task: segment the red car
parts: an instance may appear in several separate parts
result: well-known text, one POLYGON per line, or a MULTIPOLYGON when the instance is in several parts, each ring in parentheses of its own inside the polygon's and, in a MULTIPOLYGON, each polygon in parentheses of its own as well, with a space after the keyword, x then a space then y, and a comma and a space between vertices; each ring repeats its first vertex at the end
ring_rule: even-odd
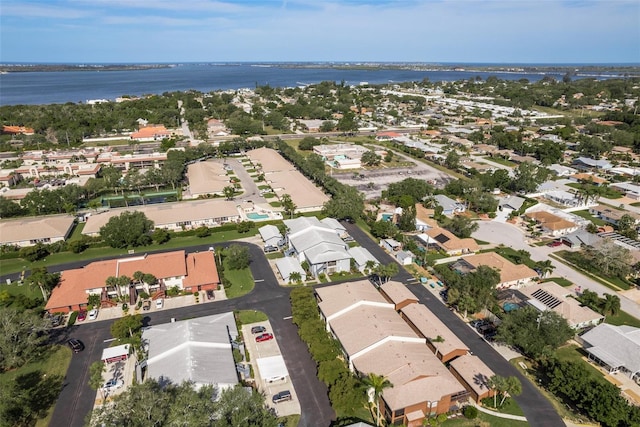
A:
POLYGON ((87 312, 83 310, 82 310, 78 313, 76 321, 83 321, 85 320, 87 316, 87 312))
POLYGON ((273 339, 273 334, 269 333, 265 333, 255 337, 256 342, 262 342, 267 341, 273 339))
POLYGON ((562 245, 563 244, 562 241, 555 241, 548 243, 547 246, 552 247, 557 247, 562 245))

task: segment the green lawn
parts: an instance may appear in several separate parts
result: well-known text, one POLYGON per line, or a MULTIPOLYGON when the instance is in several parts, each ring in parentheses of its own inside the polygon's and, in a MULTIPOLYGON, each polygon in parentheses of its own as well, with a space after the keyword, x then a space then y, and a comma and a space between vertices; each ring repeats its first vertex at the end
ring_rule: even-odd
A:
POLYGON ((461 416, 456 418, 449 419, 444 423, 440 425, 443 427, 476 427, 480 426, 495 427, 522 427, 529 426, 529 422, 508 419, 496 417, 485 413, 479 412, 478 418, 471 420, 465 418, 461 416))
POLYGON ((268 317, 263 312, 255 310, 241 310, 235 312, 237 321, 242 325, 246 324, 250 324, 254 323, 268 320, 268 317))
MULTIPOLYGON (((496 408, 493 405, 494 399, 492 397, 483 400, 482 402, 485 407, 491 410, 502 413, 507 414, 515 415, 524 416, 524 413, 515 400, 511 398, 508 398, 504 401, 503 406, 496 408)), ((496 401, 497 405, 499 405, 501 400, 501 396, 497 396, 496 401)))
POLYGON ((588 212, 588 210, 581 210, 579 211, 575 211, 571 213, 575 214, 592 222, 597 226, 603 226, 608 224, 607 222, 599 218, 595 217, 588 212))
MULTIPOLYGON (((498 247, 490 250, 497 253, 515 264, 517 259, 518 260, 520 256, 518 255, 517 251, 509 247, 498 247)), ((536 262, 529 257, 525 257, 522 259, 522 263, 531 268, 534 268, 536 262)))
POLYGON ((602 284, 616 291, 630 289, 630 284, 623 280, 617 277, 612 277, 600 275, 595 271, 590 271, 578 265, 580 253, 576 252, 565 251, 559 251, 552 254, 550 256, 566 264, 588 276, 602 284))
POLYGON ((516 166, 516 163, 513 162, 498 156, 499 157, 484 156, 483 158, 496 163, 512 168, 516 166))
POLYGON ((596 368, 592 365, 586 361, 581 358, 587 355, 581 347, 572 344, 570 345, 566 345, 556 350, 556 354, 559 360, 564 361, 569 361, 578 363, 583 365, 585 369, 589 376, 598 381, 607 382, 604 378, 603 374, 596 368))
POLYGON ((573 285, 573 282, 572 282, 565 278, 561 277, 553 277, 545 279, 541 282, 547 282, 552 281, 564 287, 569 287, 573 285))
POLYGON ((620 310, 616 315, 609 315, 605 317, 605 323, 619 326, 624 325, 632 326, 640 329, 640 319, 638 319, 624 311, 620 310))
POLYGON ((82 232, 86 224, 87 223, 81 222, 83 223, 76 223, 74 227, 71 235, 68 241, 71 241, 80 240, 82 236, 82 232))
POLYGON ((611 188, 593 185, 577 183, 567 183, 566 185, 573 188, 578 189, 583 188, 583 185, 588 185, 596 191, 598 191, 600 195, 606 198, 611 199, 617 199, 623 197, 623 194, 611 188))
POLYGON ((238 270, 232 270, 228 268, 226 260, 225 259, 224 277, 231 282, 231 286, 224 289, 228 298, 234 298, 242 296, 252 291, 254 287, 255 283, 249 268, 238 270))
MULTIPOLYGON (((11 381, 19 375, 40 371, 48 376, 54 375, 65 376, 72 357, 72 352, 67 346, 55 346, 40 360, 34 361, 20 368, 0 374, 0 388, 6 389, 11 381)), ((37 421, 36 427, 44 427, 48 426, 51 420, 51 416, 53 411, 53 407, 51 407, 46 417, 37 421)))

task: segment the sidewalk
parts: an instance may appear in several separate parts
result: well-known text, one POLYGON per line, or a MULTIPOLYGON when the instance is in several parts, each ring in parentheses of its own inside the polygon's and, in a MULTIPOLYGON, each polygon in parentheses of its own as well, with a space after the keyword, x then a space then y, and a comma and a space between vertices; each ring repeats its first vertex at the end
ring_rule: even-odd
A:
POLYGON ((470 400, 470 401, 478 410, 482 412, 496 417, 515 420, 522 421, 527 421, 526 417, 522 416, 501 413, 490 410, 482 406, 477 404, 476 402, 471 399, 470 400))

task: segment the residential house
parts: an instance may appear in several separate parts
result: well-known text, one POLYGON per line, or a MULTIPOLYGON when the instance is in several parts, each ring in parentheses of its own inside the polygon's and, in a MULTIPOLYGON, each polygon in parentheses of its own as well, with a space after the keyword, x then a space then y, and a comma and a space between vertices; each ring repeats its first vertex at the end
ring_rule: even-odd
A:
POLYGON ((75 222, 75 217, 71 215, 54 215, 50 216, 31 217, 3 220, 0 221, 0 245, 24 247, 33 246, 39 243, 48 244, 66 240, 71 235, 75 222))
POLYGON ((546 211, 526 212, 525 217, 534 221, 541 227, 542 231, 554 237, 558 237, 578 230, 579 226, 575 223, 546 211))
POLYGON ((414 256, 410 251, 406 251, 402 250, 397 252, 395 256, 397 260, 400 264, 405 266, 410 265, 413 263, 413 256, 414 256))
POLYGON ((91 262, 83 268, 64 270, 61 274, 60 282, 53 290, 45 306, 46 310, 50 313, 62 312, 63 313, 86 308, 89 295, 100 295, 102 302, 111 305, 110 299, 127 296, 135 303, 137 295, 142 292, 159 297, 164 295, 167 289, 175 287, 188 292, 217 289, 221 282, 218 274, 213 251, 209 251, 187 254, 183 251, 178 251, 91 262), (157 279, 156 283, 135 282, 133 278, 136 271, 151 274, 157 279), (131 282, 123 285, 107 285, 107 278, 126 276, 131 278, 131 282))
POLYGON ((315 277, 324 274, 330 274, 350 271, 351 257, 347 251, 349 247, 338 235, 338 231, 321 222, 315 217, 301 217, 283 221, 289 231, 286 235, 290 250, 296 255, 299 262, 308 262, 311 274, 315 277))
POLYGON ((599 177, 590 173, 577 173, 569 176, 569 180, 576 182, 584 182, 592 184, 596 186, 600 186, 606 184, 608 181, 605 179, 599 177))
POLYGON ((640 329, 626 325, 618 326, 602 323, 580 336, 580 340, 584 343, 584 349, 589 355, 589 359, 593 360, 602 365, 610 373, 623 372, 631 378, 637 381, 640 379, 640 329))
POLYGON ((327 329, 339 341, 350 369, 363 376, 373 373, 386 377, 394 386, 383 391, 379 404, 383 415, 389 424, 404 423, 409 426, 420 426, 427 417, 451 411, 460 407, 469 394, 428 348, 425 339, 418 336, 396 311, 395 304, 389 303, 369 281, 359 281, 315 289, 320 312, 327 325, 327 329))
POLYGON ((365 248, 360 246, 356 246, 348 249, 348 253, 353 259, 355 263, 357 270, 364 274, 367 273, 367 263, 371 262, 374 266, 379 264, 379 261, 365 248))
POLYGON ((525 202, 524 198, 517 196, 512 195, 500 198, 498 202, 498 209, 507 213, 520 210, 525 202))
POLYGON ((269 224, 261 227, 258 230, 261 237, 264 243, 265 247, 271 246, 272 247, 280 247, 284 239, 278 227, 274 225, 269 224))
POLYGON ((553 172, 559 177, 564 177, 572 175, 578 172, 577 171, 576 169, 558 164, 553 164, 547 167, 547 168, 553 172))
POLYGON ((399 242, 393 239, 389 238, 386 239, 382 239, 380 243, 381 246, 386 250, 390 252, 396 252, 401 250, 403 245, 399 242))
POLYGON ((632 217, 635 221, 636 226, 640 225, 640 215, 634 212, 617 209, 606 205, 597 205, 589 208, 589 213, 601 219, 614 225, 616 225, 622 216, 627 215, 632 217))
POLYGON ((610 169, 612 167, 611 163, 607 160, 596 160, 591 158, 585 157, 577 157, 573 162, 573 166, 578 169, 583 170, 591 171, 606 170, 610 169))
POLYGON ((415 226, 417 231, 423 232, 431 228, 438 227, 438 223, 433 217, 434 213, 434 209, 430 209, 426 208, 420 203, 415 204, 416 211, 416 215, 415 226))
POLYGON ((388 302, 393 303, 396 311, 399 311, 408 305, 418 303, 419 301, 417 297, 402 283, 391 280, 383 284, 379 288, 379 290, 382 295, 388 302))
POLYGON ((535 271, 523 264, 516 265, 494 252, 487 252, 463 257, 451 265, 451 268, 463 274, 473 271, 483 265, 498 270, 500 275, 500 281, 496 287, 501 288, 521 287, 530 283, 534 279, 539 277, 535 271))
POLYGON ((596 234, 590 233, 583 229, 579 229, 575 231, 561 237, 561 240, 563 243, 571 248, 579 248, 585 246, 593 246, 598 243, 602 239, 596 234))
POLYGON ((464 204, 452 199, 445 195, 438 194, 433 196, 433 198, 437 205, 443 208, 442 214, 446 216, 451 216, 455 214, 465 212, 466 208, 464 204))
POLYGON ((423 244, 428 249, 435 249, 443 252, 450 256, 452 256, 475 252, 480 249, 476 241, 472 238, 467 238, 461 239, 459 238, 449 231, 443 228, 438 227, 427 230, 423 233, 416 236, 419 242, 423 244))
POLYGON ((282 258, 278 258, 275 262, 277 270, 280 276, 285 283, 291 282, 291 274, 295 273, 299 274, 301 281, 306 281, 307 279, 306 271, 302 267, 300 263, 296 258, 292 257, 286 257, 282 258))
POLYGON ((150 125, 148 126, 140 127, 138 131, 131 134, 131 139, 141 142, 156 141, 171 137, 171 132, 166 129, 164 125, 150 125))
POLYGON ((571 294, 569 290, 550 280, 549 282, 539 283, 519 289, 519 292, 525 296, 529 304, 542 312, 548 310, 552 310, 567 320, 569 326, 575 329, 582 329, 588 327, 597 325, 604 320, 604 316, 585 306, 582 306, 580 302, 569 296, 571 294))
POLYGON ((640 185, 635 184, 630 182, 619 182, 615 183, 611 183, 609 187, 613 189, 621 192, 625 194, 625 197, 635 200, 640 200, 640 185))
POLYGON ((215 386, 219 392, 234 387, 239 383, 233 355, 233 345, 238 335, 234 314, 229 312, 220 314, 149 326, 143 329, 142 340, 149 356, 143 361, 145 377, 138 380, 154 379, 159 382, 179 385, 187 381, 191 382, 197 390, 204 386, 215 386))

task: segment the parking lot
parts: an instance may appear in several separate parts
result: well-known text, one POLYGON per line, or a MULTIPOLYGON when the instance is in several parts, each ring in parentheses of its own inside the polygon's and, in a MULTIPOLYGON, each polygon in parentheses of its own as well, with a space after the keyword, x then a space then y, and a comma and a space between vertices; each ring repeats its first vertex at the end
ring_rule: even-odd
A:
POLYGON ((278 360, 282 353, 277 341, 277 337, 260 342, 256 342, 256 337, 265 334, 273 334, 273 330, 269 321, 265 321, 242 326, 242 332, 246 349, 250 355, 249 360, 253 369, 255 384, 258 390, 263 392, 266 397, 266 403, 269 407, 273 408, 278 416, 283 416, 301 413, 300 404, 287 370, 285 375, 280 376, 279 374, 268 378, 263 378, 263 374, 258 365, 258 360, 269 361, 278 360), (281 401, 276 404, 273 400, 274 395, 284 391, 289 391, 291 395, 291 399, 281 401), (252 327, 264 327, 264 331, 252 333, 252 327))

